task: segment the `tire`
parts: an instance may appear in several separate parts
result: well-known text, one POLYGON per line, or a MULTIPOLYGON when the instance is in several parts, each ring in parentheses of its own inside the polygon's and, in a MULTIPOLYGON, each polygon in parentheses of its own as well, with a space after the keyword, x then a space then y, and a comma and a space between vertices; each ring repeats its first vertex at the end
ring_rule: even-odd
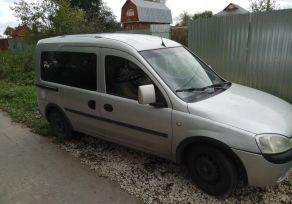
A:
POLYGON ((193 146, 187 150, 187 166, 192 179, 195 184, 201 189, 208 194, 214 196, 218 197, 225 198, 231 195, 236 188, 238 184, 239 180, 238 172, 236 167, 230 158, 227 157, 223 152, 218 149, 214 147, 202 144, 202 145, 193 146))
POLYGON ((72 137, 72 129, 69 123, 65 117, 57 110, 52 110, 49 114, 49 119, 50 127, 52 132, 57 138, 57 140, 62 141, 66 140, 67 139, 71 139, 72 137))

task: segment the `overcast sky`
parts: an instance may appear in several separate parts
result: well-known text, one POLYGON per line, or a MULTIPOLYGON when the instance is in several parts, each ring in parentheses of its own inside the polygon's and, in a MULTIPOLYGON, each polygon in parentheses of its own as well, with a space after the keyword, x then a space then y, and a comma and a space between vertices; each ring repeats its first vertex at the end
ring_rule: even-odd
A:
MULTIPOLYGON (((216 13, 220 11, 230 3, 234 3, 238 4, 247 9, 249 9, 249 0, 168 0, 167 5, 172 11, 174 22, 181 12, 186 11, 192 13, 201 12, 206 10, 210 10, 216 13)), ((4 31, 7 26, 17 26, 19 23, 15 17, 13 16, 12 12, 9 7, 13 5, 13 2, 21 0, 0 0, 0 35, 2 35, 4 31)), ((118 21, 120 20, 121 8, 126 1, 127 0, 103 0, 113 11, 116 16, 118 21)), ((292 0, 278 0, 277 3, 280 8, 292 8, 292 0)), ((34 2, 38 0, 25 0, 28 2, 34 2)))

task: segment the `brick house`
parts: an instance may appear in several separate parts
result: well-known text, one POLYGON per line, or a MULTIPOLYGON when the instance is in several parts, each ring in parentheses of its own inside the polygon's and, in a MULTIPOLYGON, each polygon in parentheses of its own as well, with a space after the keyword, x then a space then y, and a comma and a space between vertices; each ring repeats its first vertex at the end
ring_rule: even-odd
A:
POLYGON ((123 26, 124 29, 128 30, 145 29, 149 29, 151 25, 156 24, 162 24, 160 25, 166 24, 168 25, 172 23, 172 16, 171 11, 165 4, 165 0, 127 0, 122 8, 121 17, 121 22, 123 26))
POLYGON ((24 49, 25 45, 25 44, 23 39, 29 34, 30 30, 27 26, 18 26, 10 33, 8 38, 0 38, 0 51, 13 50, 19 50, 24 49))
POLYGON ((29 32, 30 31, 28 27, 26 26, 20 26, 16 27, 12 32, 11 35, 12 38, 24 38, 29 32))

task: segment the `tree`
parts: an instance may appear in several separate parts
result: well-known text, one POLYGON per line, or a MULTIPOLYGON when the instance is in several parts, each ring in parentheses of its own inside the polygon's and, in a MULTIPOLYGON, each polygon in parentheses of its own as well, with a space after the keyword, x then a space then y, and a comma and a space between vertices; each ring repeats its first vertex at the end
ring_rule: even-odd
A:
POLYGON ((3 34, 7 36, 10 36, 10 38, 12 33, 14 30, 14 28, 10 27, 9 25, 5 30, 3 34))
POLYGON ((53 35, 70 34, 80 33, 81 29, 79 28, 86 22, 85 17, 85 12, 76 8, 72 8, 70 4, 69 0, 59 0, 58 3, 58 7, 54 16, 51 16, 51 20, 52 28, 50 31, 53 35))
POLYGON ((205 11, 201 13, 199 13, 193 14, 195 15, 191 18, 194 20, 201 18, 208 18, 213 17, 213 12, 211 11, 205 11))
POLYGON ((254 12, 261 12, 275 10, 276 8, 276 4, 277 0, 249 0, 250 2, 250 7, 253 13, 254 12))
POLYGON ((191 14, 190 14, 186 11, 185 11, 181 14, 180 14, 179 18, 179 22, 175 25, 177 26, 181 26, 181 27, 189 25, 188 24, 188 23, 192 18, 191 14))
POLYGON ((11 8, 15 16, 20 20, 21 24, 27 26, 35 33, 41 33, 49 35, 56 35, 80 33, 99 32, 108 31, 113 29, 119 27, 111 10, 105 6, 102 0, 41 0, 36 3, 28 3, 22 0, 20 2, 16 3, 11 8))
POLYGON ((86 14, 87 24, 86 22, 85 28, 86 26, 88 32, 102 32, 111 30, 115 30, 120 28, 120 24, 116 21, 116 16, 114 16, 112 10, 108 7, 105 4, 102 0, 70 0, 70 2, 72 7, 76 7, 83 10, 86 14))
POLYGON ((21 2, 15 2, 13 6, 9 8, 13 11, 15 17, 19 19, 21 23, 19 24, 28 26, 29 28, 35 32, 44 32, 51 29, 52 27, 52 17, 56 14, 57 4, 52 0, 43 0, 39 2, 35 3, 35 2, 29 4, 23 0, 19 1, 21 2))

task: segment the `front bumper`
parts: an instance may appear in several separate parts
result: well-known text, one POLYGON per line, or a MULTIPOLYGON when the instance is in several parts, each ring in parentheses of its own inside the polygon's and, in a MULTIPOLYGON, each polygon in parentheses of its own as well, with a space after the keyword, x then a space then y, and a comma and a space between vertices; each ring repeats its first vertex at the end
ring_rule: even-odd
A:
POLYGON ((282 164, 278 164, 272 163, 266 160, 262 155, 233 149, 234 153, 235 152, 242 162, 246 170, 247 175, 248 183, 251 186, 264 187, 270 186, 274 186, 278 184, 284 180, 287 177, 289 170, 292 170, 292 160, 286 163, 282 164))

